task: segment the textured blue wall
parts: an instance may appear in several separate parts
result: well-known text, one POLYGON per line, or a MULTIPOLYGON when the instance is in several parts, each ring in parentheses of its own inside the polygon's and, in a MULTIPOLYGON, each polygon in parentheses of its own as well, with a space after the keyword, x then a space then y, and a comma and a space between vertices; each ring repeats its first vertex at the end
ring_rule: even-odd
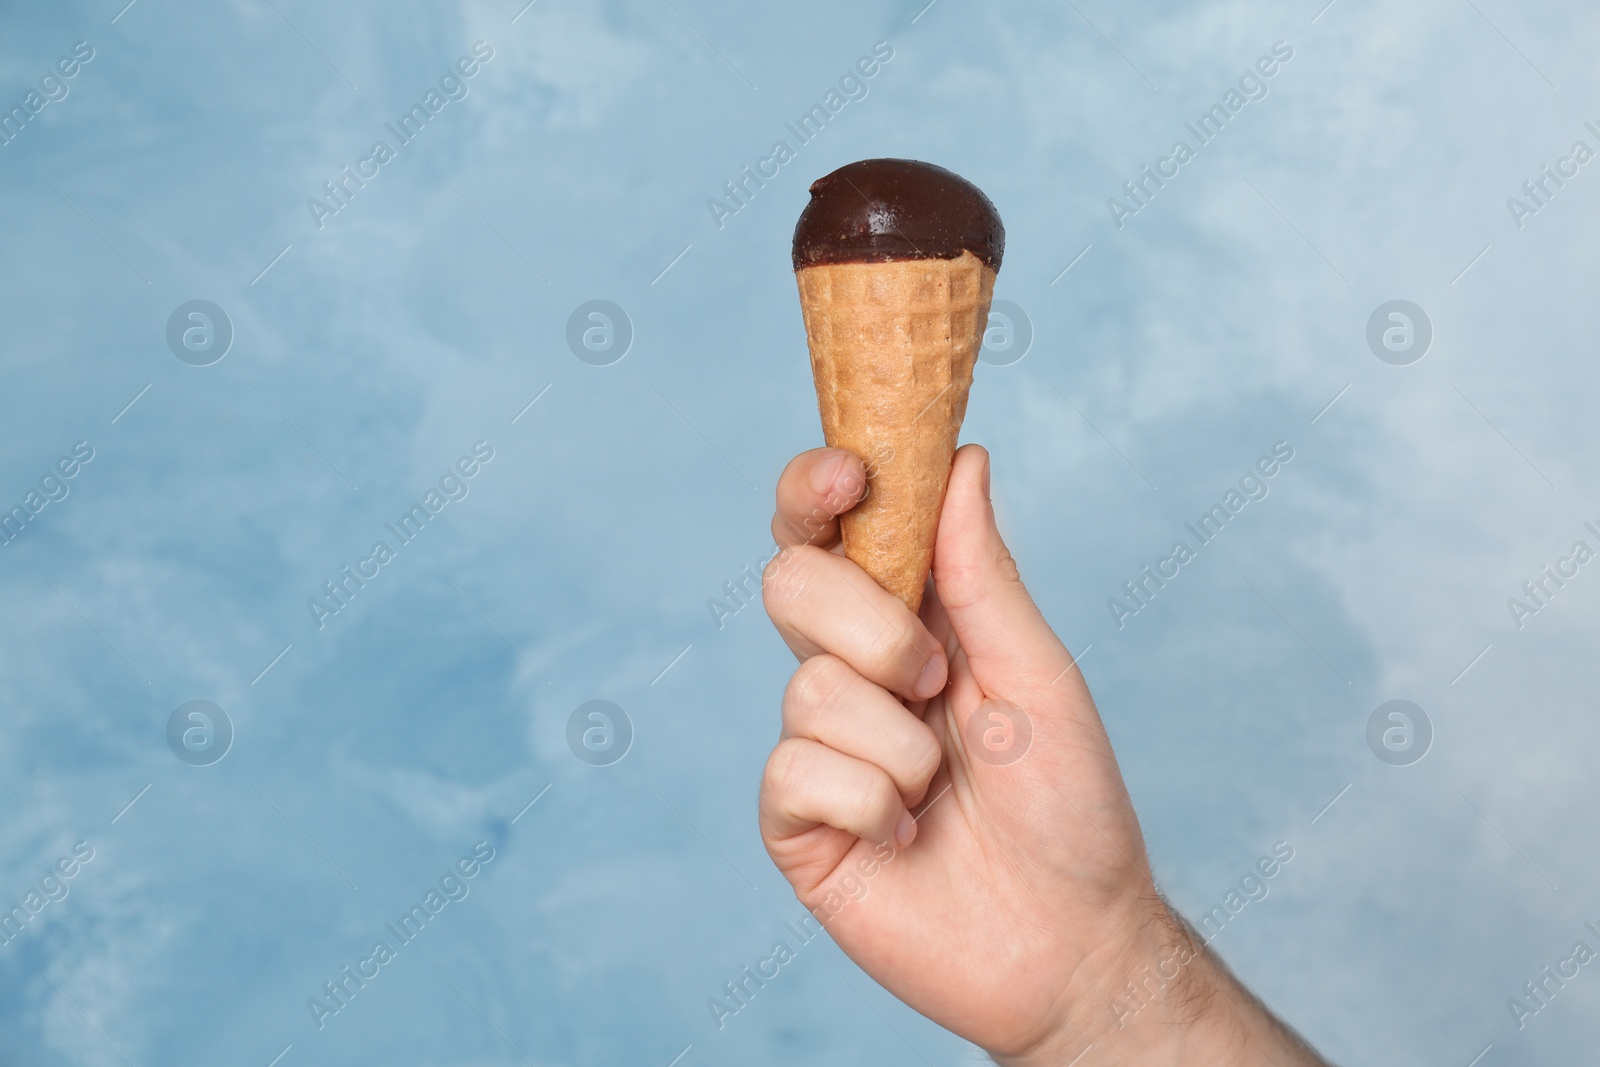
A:
POLYGON ((1001 522, 1046 614, 1083 660, 1139 808, 1164 890, 1192 916, 1214 907, 1278 841, 1294 850, 1266 896, 1232 913, 1216 948, 1333 1058, 1377 1063, 1566 1063, 1592 1050, 1600 977, 1585 969, 1519 1030, 1506 1001, 1600 921, 1594 769, 1598 563, 1529 600, 1522 586, 1600 536, 1595 433, 1599 162, 1578 162, 1573 143, 1600 150, 1599 17, 1589 5, 1482 0, 1018 4, 614 2, 95 4, 6 6, 0 52, 0 261, 0 507, 16 507, 0 548, 0 906, 22 908, 0 945, 0 1064, 620 1064, 970 1063, 974 1050, 899 1006, 819 938, 720 1030, 705 1005, 802 911, 760 849, 753 801, 791 661, 759 609, 730 593, 769 552, 770 493, 784 461, 820 438, 786 243, 811 179, 860 156, 913 156, 952 167, 992 195, 1010 236, 996 297, 1016 306, 978 372, 964 437, 991 447, 1001 522), (1294 455, 1208 545, 1186 530, 1280 442, 1294 455), (1412 700, 1432 727, 1425 759, 1420 734, 1367 741, 1375 708, 1412 700), (1146 604, 1123 590, 1182 539, 1197 551, 1146 604), (622 709, 578 759, 591 700, 622 709), (429 919, 409 942, 389 929, 417 903, 429 919), (803 140, 790 127, 817 104, 828 119, 803 140))

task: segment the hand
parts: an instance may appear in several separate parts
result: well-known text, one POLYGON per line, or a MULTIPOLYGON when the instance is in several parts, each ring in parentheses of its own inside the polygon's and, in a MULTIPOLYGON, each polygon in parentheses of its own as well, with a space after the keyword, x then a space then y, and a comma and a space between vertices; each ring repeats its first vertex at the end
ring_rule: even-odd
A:
POLYGON ((797 456, 781 477, 773 533, 784 549, 769 565, 762 584, 768 614, 801 663, 784 695, 782 737, 768 761, 761 788, 760 823, 766 849, 804 903, 857 964, 908 1005, 1009 1063, 1068 1064, 1093 1043, 1093 1064, 1164 1062, 1315 1064, 1322 1062, 1250 998, 1164 903, 1154 885, 1140 830, 1102 723, 1079 669, 1030 598, 994 523, 987 452, 969 444, 955 456, 937 538, 931 585, 918 618, 841 554, 834 517, 860 501, 867 481, 859 459, 823 448, 797 456), (1125 984, 1143 981, 1146 995, 1131 996, 1125 984))

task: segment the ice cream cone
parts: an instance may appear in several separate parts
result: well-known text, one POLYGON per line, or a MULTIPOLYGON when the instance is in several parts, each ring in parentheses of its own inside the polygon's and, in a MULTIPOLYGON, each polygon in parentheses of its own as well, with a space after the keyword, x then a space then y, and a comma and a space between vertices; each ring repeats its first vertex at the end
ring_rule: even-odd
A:
POLYGON ((931 565, 939 515, 989 311, 996 271, 969 250, 953 258, 912 258, 873 262, 826 262, 802 267, 796 274, 826 444, 856 453, 868 466, 868 496, 840 519, 845 554, 916 613, 931 565))

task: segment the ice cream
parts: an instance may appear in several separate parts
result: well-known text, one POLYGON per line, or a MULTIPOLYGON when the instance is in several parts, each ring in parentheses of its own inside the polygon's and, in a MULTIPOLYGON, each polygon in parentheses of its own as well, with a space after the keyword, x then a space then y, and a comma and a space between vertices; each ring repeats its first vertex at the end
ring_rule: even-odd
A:
POLYGON ((849 164, 816 181, 796 227, 792 252, 826 444, 872 459, 867 499, 840 518, 845 553, 916 612, 931 564, 939 514, 1004 247, 1004 230, 993 204, 973 184, 938 166, 910 160, 874 159, 849 164))

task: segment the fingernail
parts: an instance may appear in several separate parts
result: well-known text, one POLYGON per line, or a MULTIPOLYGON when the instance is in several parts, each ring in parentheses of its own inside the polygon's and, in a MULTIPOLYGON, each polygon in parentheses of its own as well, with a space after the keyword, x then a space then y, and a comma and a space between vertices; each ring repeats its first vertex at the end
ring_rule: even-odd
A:
POLYGON ((990 459, 986 457, 983 465, 982 486, 984 497, 989 500, 991 493, 991 464, 990 459))
POLYGON ((913 689, 913 695, 920 699, 930 699, 940 693, 945 685, 947 670, 943 653, 939 652, 928 660, 913 689))
POLYGON ((908 810, 902 813, 895 829, 895 841, 898 848, 905 848, 910 844, 916 835, 917 823, 908 810))
POLYGON ((834 485, 842 471, 848 459, 848 455, 843 453, 834 455, 820 463, 814 468, 811 478, 811 485, 814 491, 820 494, 827 493, 834 485))

